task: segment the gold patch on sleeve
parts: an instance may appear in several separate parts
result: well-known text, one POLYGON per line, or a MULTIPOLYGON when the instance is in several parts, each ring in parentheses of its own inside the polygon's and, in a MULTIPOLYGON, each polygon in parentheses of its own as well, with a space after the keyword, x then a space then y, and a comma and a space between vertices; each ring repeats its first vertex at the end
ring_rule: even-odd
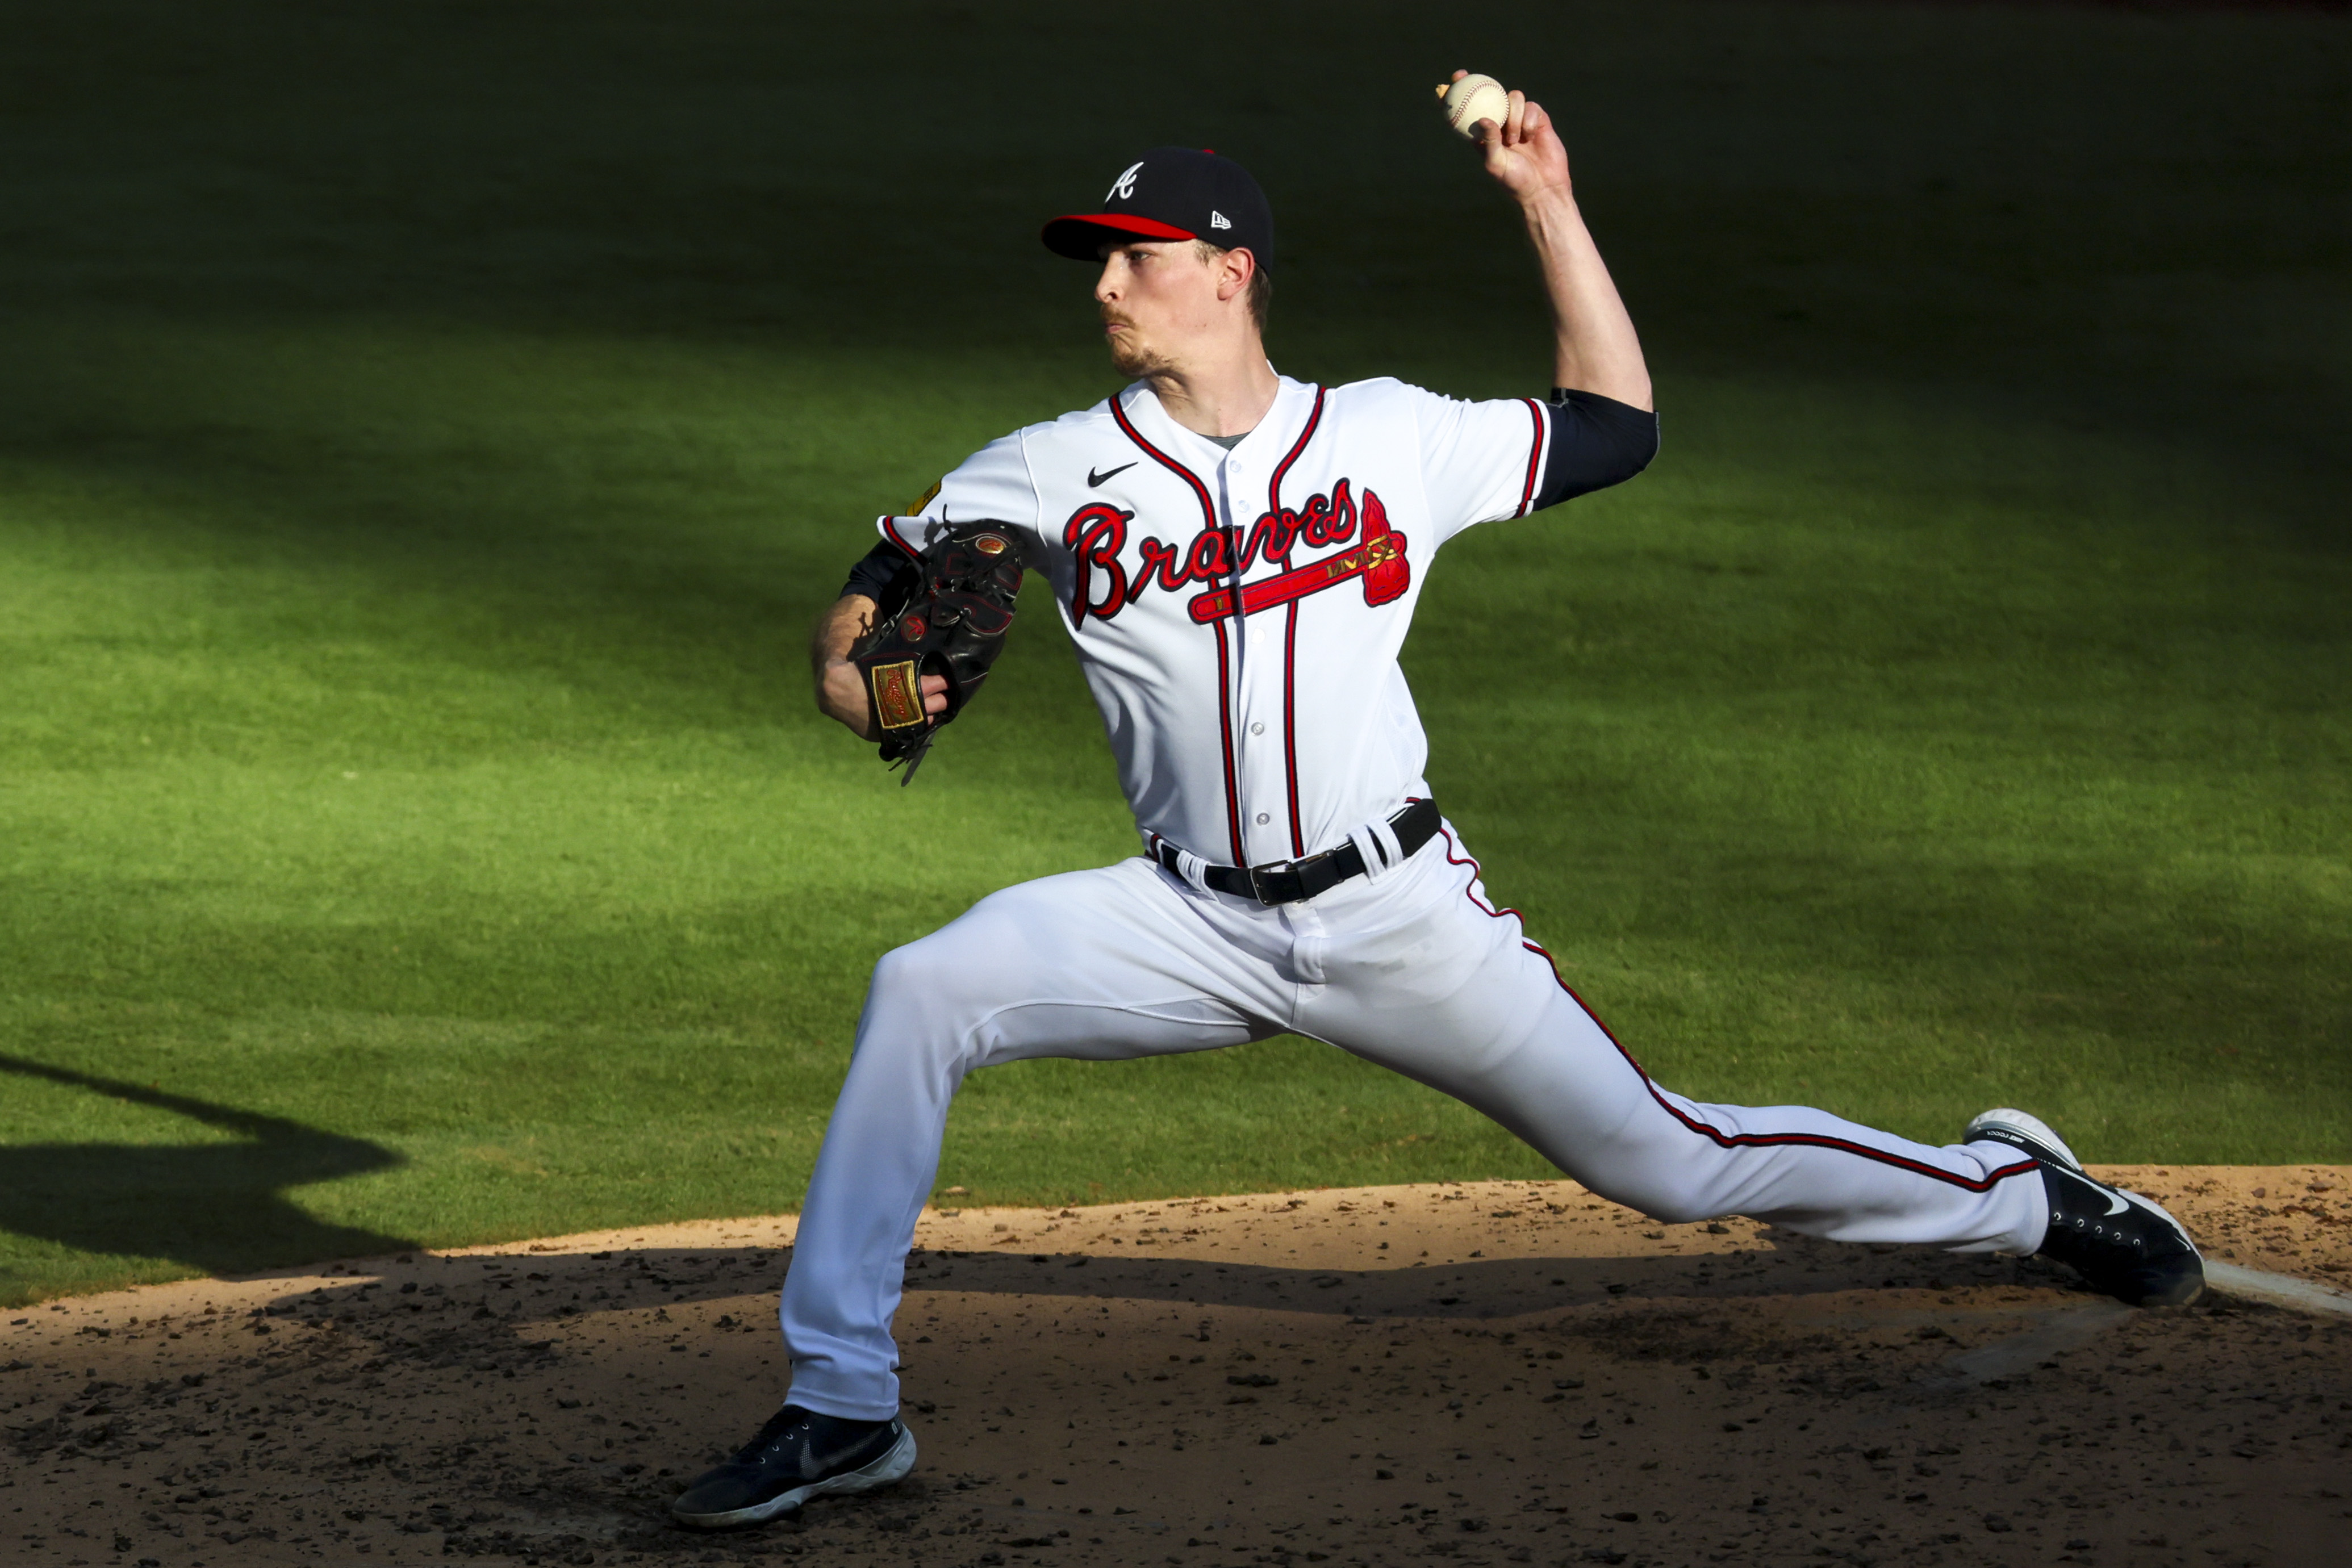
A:
POLYGON ((925 507, 939 495, 943 486, 943 476, 940 479, 935 480, 908 509, 908 516, 920 515, 925 507))
POLYGON ((901 729, 924 724, 925 716, 916 661, 911 660, 874 667, 870 679, 878 721, 885 729, 901 729))

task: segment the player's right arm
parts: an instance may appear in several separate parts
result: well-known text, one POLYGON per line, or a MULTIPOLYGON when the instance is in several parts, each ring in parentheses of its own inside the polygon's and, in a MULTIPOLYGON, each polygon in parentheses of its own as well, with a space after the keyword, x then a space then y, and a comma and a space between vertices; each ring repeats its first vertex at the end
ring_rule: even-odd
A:
POLYGON ((1654 411, 1653 388, 1637 333, 1576 204, 1566 150, 1548 113, 1513 89, 1506 123, 1481 122, 1487 172, 1520 204, 1542 271, 1555 321, 1555 388, 1599 394, 1641 412, 1654 411))
POLYGON ((1548 114, 1519 92, 1511 91, 1505 122, 1481 121, 1480 139, 1488 172, 1522 208, 1554 316, 1554 381, 1549 399, 1465 403, 1426 394, 1418 413, 1425 481, 1437 544, 1465 526, 1534 512, 1629 479, 1644 470, 1659 448, 1659 427, 1648 369, 1631 319, 1575 203, 1566 151, 1548 114))

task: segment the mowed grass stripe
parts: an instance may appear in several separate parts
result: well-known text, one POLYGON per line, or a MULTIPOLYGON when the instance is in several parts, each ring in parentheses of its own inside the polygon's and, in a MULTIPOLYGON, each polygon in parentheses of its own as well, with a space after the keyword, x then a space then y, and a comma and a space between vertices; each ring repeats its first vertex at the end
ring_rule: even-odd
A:
MULTIPOLYGON (((875 24, 689 5, 658 26, 620 5, 457 13, 355 5, 296 37, 279 6, 220 7, 215 83, 165 138, 151 113, 185 26, 168 7, 47 54, 54 89, 11 110, 57 153, 0 175, 35 223, 1 261, 0 741, 0 1299, 330 1255, 793 1207, 807 1176, 873 960, 1004 883, 1133 852, 1097 718, 1041 594, 992 684, 908 790, 808 708, 800 642, 881 511, 999 431, 1104 395, 1083 273, 1034 251, 1034 220, 1149 140, 1230 143, 1273 187, 1286 224, 1276 363, 1319 380, 1391 372, 1468 396, 1541 384, 1542 310, 1509 221, 1414 99, 1429 64, 1518 62, 1569 116, 1590 206, 1656 358, 1668 445, 1638 484, 1454 543, 1433 568, 1408 659, 1441 801, 1571 982, 1666 1082, 1702 1097, 1813 1103, 1938 1142, 1989 1103, 2029 1104, 2095 1160, 2346 1159, 2349 789, 2342 463, 2328 442, 2352 285, 2330 228, 2348 161, 2294 106, 2346 83, 2346 28, 2326 19, 1665 5, 1575 8, 1474 36, 1400 11, 1333 37, 1323 7, 1279 12, 1263 59, 1179 48, 1135 56, 1173 110, 1160 130, 1003 99, 992 80, 1086 62, 1130 24, 1050 7, 1012 31, 918 5, 875 24), (908 108, 875 134, 808 127, 802 57, 887 64, 908 108), (1309 44, 1341 74, 1300 89, 1309 44), (936 221, 901 243, 911 189, 936 221)), ((941 1180, 998 1203, 1542 1173, 1532 1155, 1461 1108, 1309 1041, 1144 1064, 1036 1063, 975 1075, 952 1117, 941 1180)))

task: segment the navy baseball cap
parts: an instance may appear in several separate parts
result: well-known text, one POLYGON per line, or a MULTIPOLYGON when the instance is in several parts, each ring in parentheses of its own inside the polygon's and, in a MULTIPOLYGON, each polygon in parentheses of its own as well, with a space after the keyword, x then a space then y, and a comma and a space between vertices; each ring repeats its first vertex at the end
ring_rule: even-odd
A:
POLYGON ((1240 165, 1208 150, 1164 147, 1148 151, 1118 174, 1102 201, 1103 211, 1058 216, 1045 225, 1041 237, 1047 247, 1059 255, 1089 261, 1098 259, 1101 246, 1143 240, 1199 239, 1222 247, 1251 250, 1259 267, 1271 272, 1275 232, 1269 204, 1255 180, 1240 165))

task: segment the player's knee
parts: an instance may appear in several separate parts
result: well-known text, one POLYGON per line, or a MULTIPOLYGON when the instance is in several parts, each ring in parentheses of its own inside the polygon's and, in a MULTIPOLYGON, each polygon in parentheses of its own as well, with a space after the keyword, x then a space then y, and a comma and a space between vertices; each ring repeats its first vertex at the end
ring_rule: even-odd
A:
POLYGON ((876 963, 869 984, 870 998, 875 1001, 894 1000, 907 997, 917 988, 923 968, 920 949, 923 945, 920 941, 887 952, 876 963))
POLYGON ((1652 1179, 1617 1184, 1588 1181, 1586 1185, 1599 1196, 1639 1213, 1650 1220, 1665 1225, 1688 1224, 1718 1217, 1717 1209, 1696 1196, 1652 1179))
POLYGON ((1693 1223, 1718 1217, 1717 1208, 1701 1195, 1679 1189, 1668 1188, 1650 1192, 1630 1205, 1654 1221, 1668 1225, 1693 1223))
POLYGON ((953 955, 939 952, 935 936, 891 951, 876 963, 860 1030, 860 1051, 867 1050, 869 1042, 887 1042, 887 1049, 951 1056, 974 1051, 974 1027, 993 1006, 985 993, 991 972, 983 966, 977 971, 953 955))
POLYGON ((1719 1213, 1698 1175, 1683 1161, 1632 1161, 1581 1163, 1575 1174, 1593 1193, 1663 1224, 1685 1224, 1717 1218, 1719 1213))

